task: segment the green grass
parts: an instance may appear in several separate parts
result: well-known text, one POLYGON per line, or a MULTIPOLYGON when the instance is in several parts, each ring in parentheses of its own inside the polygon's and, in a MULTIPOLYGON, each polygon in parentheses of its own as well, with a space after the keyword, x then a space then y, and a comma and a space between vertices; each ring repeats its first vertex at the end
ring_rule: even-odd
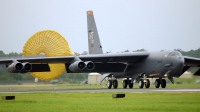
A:
MULTIPOLYGON (((104 85, 104 88, 107 88, 106 84, 98 85, 100 84, 94 85, 95 84, 91 85, 81 85, 73 84, 73 86, 71 85, 60 84, 57 84, 53 85, 33 85, 35 86, 31 85, 5 85, 7 86, 2 85, 0 86, 0 90, 7 90, 11 88, 13 90, 27 90, 42 89, 54 89, 52 88, 57 89, 78 89, 89 88, 87 89, 92 88, 90 89, 94 88, 92 89, 98 88, 102 88, 104 85)), ((169 84, 165 87, 168 88, 200 88, 200 84, 191 83, 191 84, 184 83, 182 84, 169 84)), ((133 89, 135 88, 139 88, 139 85, 137 84, 135 84, 133 88, 133 89)), ((122 84, 120 82, 118 88, 122 88, 122 84)), ((150 87, 151 88, 155 88, 155 87, 152 83, 150 87)))
POLYGON ((51 93, 20 93, 4 94, 0 94, 0 96, 10 95, 14 95, 16 96, 15 100, 0 100, 0 111, 3 112, 75 112, 79 111, 84 112, 130 112, 137 111, 135 112, 142 111, 140 112, 149 111, 153 111, 151 112, 160 111, 172 112, 178 111, 183 112, 181 111, 188 112, 198 112, 200 109, 200 93, 166 93, 162 92, 150 93, 125 93, 127 97, 123 98, 114 99, 110 96, 115 93, 103 93, 105 92, 99 93, 58 93, 55 92, 51 93))

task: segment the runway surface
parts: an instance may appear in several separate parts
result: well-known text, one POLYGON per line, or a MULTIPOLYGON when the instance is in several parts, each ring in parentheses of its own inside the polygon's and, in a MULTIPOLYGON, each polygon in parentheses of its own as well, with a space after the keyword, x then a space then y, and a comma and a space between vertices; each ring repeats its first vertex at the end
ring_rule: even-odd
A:
POLYGON ((157 89, 45 89, 41 90, 43 89, 38 90, 40 89, 36 90, 0 90, 0 93, 28 93, 43 92, 118 92, 122 93, 131 92, 141 93, 146 92, 200 92, 200 89, 199 88, 195 89, 186 88, 184 89, 169 89, 167 88, 163 89, 159 88, 157 89))

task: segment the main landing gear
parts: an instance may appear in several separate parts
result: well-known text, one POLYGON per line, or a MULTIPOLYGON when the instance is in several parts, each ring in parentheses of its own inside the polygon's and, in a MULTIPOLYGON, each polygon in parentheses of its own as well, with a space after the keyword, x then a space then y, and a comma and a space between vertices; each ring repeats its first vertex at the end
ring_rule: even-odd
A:
MULTIPOLYGON (((145 86, 147 88, 151 87, 150 86, 150 82, 149 79, 140 79, 139 82, 139 88, 143 88, 145 86)), ((164 79, 156 79, 155 82, 155 87, 158 88, 161 86, 162 88, 166 88, 166 80, 164 79)))
POLYGON ((149 88, 150 87, 150 83, 149 79, 140 79, 139 82, 139 88, 143 88, 145 86, 147 88, 149 88))
POLYGON ((145 88, 149 88, 150 86, 150 82, 148 78, 147 80, 147 76, 144 74, 141 76, 144 78, 140 78, 139 81, 139 88, 143 88, 145 85, 145 88))
POLYGON ((131 90, 133 87, 133 83, 130 79, 129 81, 128 78, 124 80, 123 80, 122 84, 124 89, 128 88, 127 87, 128 85, 131 90))
POLYGON ((162 88, 166 88, 166 80, 164 79, 156 79, 155 82, 155 87, 158 88, 161 86, 162 88))
MULTIPOLYGON (((110 79, 107 81, 107 85, 108 89, 111 89, 113 87, 115 89, 119 88, 118 87, 118 83, 117 79, 112 79, 114 78, 110 79)), ((149 88, 150 87, 150 83, 149 79, 139 79, 139 88, 144 88, 145 85, 145 88, 149 88)), ((156 79, 155 82, 155 87, 158 88, 161 86, 162 88, 166 88, 166 80, 164 79, 159 78, 161 79, 156 79)), ((131 90, 133 87, 133 82, 127 78, 128 79, 124 79, 122 82, 122 85, 125 90, 128 86, 131 90)))
POLYGON ((107 85, 108 89, 111 89, 113 85, 114 90, 115 89, 117 89, 118 85, 118 81, 115 79, 113 80, 109 80, 107 81, 107 85))

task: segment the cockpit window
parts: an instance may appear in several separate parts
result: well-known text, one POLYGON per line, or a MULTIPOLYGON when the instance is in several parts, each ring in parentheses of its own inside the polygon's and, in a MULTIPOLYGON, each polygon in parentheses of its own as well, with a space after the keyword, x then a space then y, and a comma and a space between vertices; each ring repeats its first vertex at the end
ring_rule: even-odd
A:
POLYGON ((181 57, 181 54, 179 52, 170 52, 169 54, 165 54, 165 57, 179 57, 177 58, 181 57))

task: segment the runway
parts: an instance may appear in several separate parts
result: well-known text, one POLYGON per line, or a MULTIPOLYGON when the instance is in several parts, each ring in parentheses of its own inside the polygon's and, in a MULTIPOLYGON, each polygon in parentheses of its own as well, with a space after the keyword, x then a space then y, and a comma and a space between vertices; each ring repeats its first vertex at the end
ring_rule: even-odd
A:
POLYGON ((200 92, 200 89, 199 88, 193 89, 189 88, 181 89, 170 89, 166 88, 164 89, 158 88, 160 89, 46 89, 30 90, 0 90, 0 93, 29 93, 44 92, 92 92, 90 93, 99 92, 109 92, 124 93, 129 92, 138 93, 153 92, 200 92))

